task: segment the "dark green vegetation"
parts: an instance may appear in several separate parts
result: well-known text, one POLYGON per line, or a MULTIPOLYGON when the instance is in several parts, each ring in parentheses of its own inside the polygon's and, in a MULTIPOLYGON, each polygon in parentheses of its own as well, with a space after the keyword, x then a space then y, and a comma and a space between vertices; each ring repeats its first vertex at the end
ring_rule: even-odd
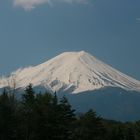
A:
POLYGON ((41 93, 38 94, 34 92, 30 84, 26 89, 22 96, 21 100, 16 100, 13 93, 4 90, 2 95, 0 95, 0 140, 140 140, 140 121, 135 122, 131 122, 125 123, 107 120, 97 116, 95 112, 91 110, 83 114, 75 114, 75 110, 72 109, 67 99, 64 96, 61 100, 57 98, 56 94, 53 95, 48 93, 41 94, 41 93))

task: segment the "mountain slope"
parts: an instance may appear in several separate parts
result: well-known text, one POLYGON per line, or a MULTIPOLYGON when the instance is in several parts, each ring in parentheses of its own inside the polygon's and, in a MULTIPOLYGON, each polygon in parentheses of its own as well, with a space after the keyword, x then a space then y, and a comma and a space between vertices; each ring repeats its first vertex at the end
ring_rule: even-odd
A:
POLYGON ((139 110, 140 104, 140 93, 135 91, 127 91, 120 88, 112 87, 105 87, 107 88, 102 88, 97 90, 91 91, 82 92, 81 94, 73 94, 63 93, 58 93, 58 95, 61 99, 64 96, 66 96, 69 100, 70 103, 75 110, 76 108, 77 113, 82 112, 86 112, 90 109, 92 109, 96 111, 98 115, 102 116, 104 118, 113 120, 124 121, 133 121, 140 120, 140 108, 139 110))
POLYGON ((46 88, 52 91, 57 91, 61 90, 65 91, 69 90, 74 93, 76 93, 98 89, 105 87, 116 87, 128 90, 140 91, 140 81, 138 81, 118 71, 106 64, 97 59, 91 55, 83 51, 79 52, 67 52, 63 53, 48 61, 42 64, 32 67, 25 68, 23 69, 19 69, 11 74, 10 77, 4 77, 0 79, 0 88, 2 88, 6 86, 11 86, 11 87, 15 86, 17 88, 22 88, 26 87, 29 83, 32 83, 34 87, 39 86, 45 87, 46 88))

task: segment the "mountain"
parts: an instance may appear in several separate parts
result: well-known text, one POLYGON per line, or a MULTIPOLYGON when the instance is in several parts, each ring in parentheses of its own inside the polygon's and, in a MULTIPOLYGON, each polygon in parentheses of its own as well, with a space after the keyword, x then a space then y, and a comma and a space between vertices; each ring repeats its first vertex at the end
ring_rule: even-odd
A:
POLYGON ((4 77, 4 76, 0 78, 0 89, 3 89, 5 87, 9 87, 19 89, 21 92, 30 83, 32 83, 34 88, 37 92, 42 91, 46 91, 53 92, 57 91, 58 96, 62 97, 64 95, 68 97, 70 102, 75 109, 79 112, 84 112, 89 109, 94 108, 97 112, 97 113, 105 118, 109 119, 113 119, 121 121, 125 121, 140 120, 140 112, 139 108, 140 104, 140 81, 134 79, 122 73, 101 61, 97 59, 93 56, 83 51, 78 52, 66 52, 59 55, 46 62, 39 65, 25 68, 21 68, 16 71, 11 73, 9 77, 4 77))
POLYGON ((18 69, 17 71, 10 73, 12 74, 8 77, 2 77, 0 80, 0 88, 8 86, 14 86, 17 88, 23 88, 32 83, 34 87, 38 86, 43 87, 50 90, 51 91, 57 91, 61 90, 65 91, 69 90, 72 93, 78 93, 87 91, 91 91, 102 88, 107 87, 118 87, 123 89, 128 90, 140 91, 140 81, 138 81, 116 70, 110 66, 102 62, 91 55, 83 51, 79 51, 81 52, 67 52, 63 53, 48 61, 42 64, 36 66, 25 68, 18 69))

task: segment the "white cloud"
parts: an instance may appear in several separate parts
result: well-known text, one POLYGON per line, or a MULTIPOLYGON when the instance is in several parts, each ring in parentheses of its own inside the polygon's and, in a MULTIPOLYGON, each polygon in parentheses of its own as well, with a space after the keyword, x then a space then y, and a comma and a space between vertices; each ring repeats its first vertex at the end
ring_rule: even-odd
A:
POLYGON ((140 18, 136 18, 137 21, 140 21, 140 18))
POLYGON ((76 3, 87 4, 89 0, 55 0, 58 1, 70 3, 76 3))
POLYGON ((46 4, 52 5, 54 2, 60 2, 71 3, 69 4, 73 3, 86 4, 87 4, 89 0, 13 0, 14 7, 15 6, 19 6, 25 9, 26 10, 30 10, 36 7, 37 5, 46 4))
POLYGON ((26 10, 30 10, 34 8, 38 5, 46 3, 48 3, 49 5, 50 1, 51 0, 13 0, 14 7, 15 6, 20 6, 24 8, 26 10))

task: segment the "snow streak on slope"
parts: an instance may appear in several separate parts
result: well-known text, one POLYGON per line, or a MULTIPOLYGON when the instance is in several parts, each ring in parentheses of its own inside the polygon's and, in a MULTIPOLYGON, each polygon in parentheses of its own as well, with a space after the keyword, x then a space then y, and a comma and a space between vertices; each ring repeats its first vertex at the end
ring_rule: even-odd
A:
POLYGON ((34 87, 35 86, 42 86, 48 89, 53 91, 64 90, 70 90, 74 93, 78 93, 80 92, 98 89, 105 87, 119 87, 127 90, 131 90, 140 91, 140 81, 138 81, 118 71, 106 64, 100 61, 91 55, 83 51, 80 52, 67 52, 63 53, 48 61, 42 64, 32 67, 21 69, 18 70, 12 73, 10 77, 0 79, 0 87, 2 87, 10 85, 10 86, 14 83, 16 83, 16 88, 25 87, 30 83, 32 83, 34 87))

